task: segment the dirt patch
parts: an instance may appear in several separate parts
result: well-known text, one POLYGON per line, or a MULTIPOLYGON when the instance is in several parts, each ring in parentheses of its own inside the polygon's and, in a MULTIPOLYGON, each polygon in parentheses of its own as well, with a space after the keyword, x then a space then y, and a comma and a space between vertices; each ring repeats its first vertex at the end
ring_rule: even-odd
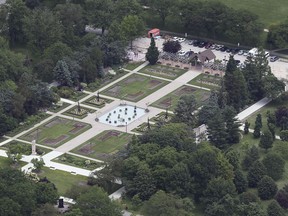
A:
POLYGON ((132 94, 127 94, 126 97, 127 99, 134 100, 138 98, 139 97, 144 94, 142 91, 139 91, 139 92, 132 94))
POLYGON ((78 150, 80 153, 87 155, 91 154, 95 151, 92 149, 92 144, 90 143, 88 144, 87 144, 78 150))
POLYGON ((99 138, 99 140, 103 141, 102 142, 108 139, 113 136, 117 137, 122 133, 118 131, 110 131, 104 134, 104 135, 99 138))
POLYGON ((73 129, 68 132, 74 134, 75 134, 85 127, 86 127, 86 125, 81 123, 75 123, 73 126, 75 127, 73 129))
POLYGON ((51 138, 44 140, 44 144, 51 145, 53 146, 68 138, 70 136, 64 135, 60 135, 62 136, 58 136, 58 137, 53 139, 51 138))
POLYGON ((149 85, 149 89, 152 89, 156 87, 162 83, 162 81, 158 80, 150 80, 148 84, 149 85))
POLYGON ((195 89, 188 86, 185 86, 180 89, 176 91, 175 92, 174 94, 178 96, 181 96, 186 94, 190 94, 196 91, 195 89))
POLYGON ((118 95, 121 89, 121 86, 118 85, 114 86, 115 87, 109 89, 108 91, 107 89, 107 93, 115 96, 118 95))
POLYGON ((123 81, 124 84, 129 84, 135 82, 143 82, 145 79, 145 77, 135 76, 133 77, 131 77, 123 81))
POLYGON ((159 107, 160 106, 164 108, 167 108, 171 106, 172 104, 172 100, 169 98, 167 98, 163 100, 159 103, 159 107))

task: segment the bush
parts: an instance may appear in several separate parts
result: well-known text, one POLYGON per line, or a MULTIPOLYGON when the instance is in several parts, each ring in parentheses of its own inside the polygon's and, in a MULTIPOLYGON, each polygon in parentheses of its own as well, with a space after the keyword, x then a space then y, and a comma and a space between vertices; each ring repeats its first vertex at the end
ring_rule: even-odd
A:
POLYGON ((263 177, 265 174, 266 176, 266 169, 264 165, 259 161, 256 161, 250 169, 249 168, 247 179, 248 181, 248 185, 251 187, 256 187, 258 183, 263 177))
POLYGON ((268 205, 267 212, 268 216, 285 216, 285 214, 283 210, 279 204, 274 200, 268 205))
POLYGON ((277 192, 278 189, 276 184, 272 178, 268 176, 264 176, 260 181, 258 184, 258 195, 262 200, 266 200, 271 199, 274 197, 277 192))
POLYGON ((248 204, 254 202, 258 202, 259 199, 258 198, 254 193, 250 192, 245 192, 239 195, 239 199, 242 204, 248 204))
POLYGON ((281 156, 284 160, 288 160, 288 146, 287 142, 276 142, 273 147, 273 151, 281 156))
POLYGON ((234 173, 234 179, 233 181, 237 191, 239 194, 244 192, 244 190, 245 192, 248 186, 248 183, 245 176, 244 175, 240 170, 236 170, 234 173))
POLYGON ((177 41, 168 41, 164 43, 163 44, 163 51, 171 53, 177 53, 180 49, 181 51, 181 44, 177 41))
POLYGON ((288 130, 282 130, 280 133, 280 139, 283 141, 288 141, 288 130))
POLYGON ((60 97, 67 98, 67 99, 72 97, 74 93, 74 90, 71 88, 65 86, 60 88, 59 88, 57 92, 60 97))
POLYGON ((286 185, 282 188, 284 189, 279 190, 278 193, 277 193, 275 198, 281 207, 287 209, 288 207, 288 185, 286 185))

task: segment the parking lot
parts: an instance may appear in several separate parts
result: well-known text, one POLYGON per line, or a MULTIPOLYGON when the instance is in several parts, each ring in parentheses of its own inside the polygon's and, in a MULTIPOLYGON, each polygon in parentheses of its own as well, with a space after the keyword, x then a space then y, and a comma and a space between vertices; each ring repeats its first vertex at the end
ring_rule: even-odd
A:
MULTIPOLYGON (((283 78, 288 79, 288 60, 286 63, 284 59, 280 59, 274 62, 269 62, 269 64, 274 75, 279 78, 283 78)), ((138 38, 133 42, 133 46, 142 54, 139 57, 141 56, 142 59, 145 58, 145 54, 150 44, 150 38, 138 38)), ((203 48, 194 46, 192 45, 188 45, 189 41, 186 40, 182 42, 181 41, 182 51, 187 52, 191 50, 195 53, 201 52, 207 49, 204 46, 203 48)), ((219 60, 228 60, 231 53, 223 52, 222 51, 213 49, 213 53, 216 55, 216 59, 219 60)), ((159 51, 162 51, 162 44, 163 44, 165 40, 161 38, 157 38, 155 41, 157 47, 158 47, 159 51)), ((239 60, 241 64, 245 61, 246 57, 247 56, 235 54, 234 56, 235 60, 239 60)))

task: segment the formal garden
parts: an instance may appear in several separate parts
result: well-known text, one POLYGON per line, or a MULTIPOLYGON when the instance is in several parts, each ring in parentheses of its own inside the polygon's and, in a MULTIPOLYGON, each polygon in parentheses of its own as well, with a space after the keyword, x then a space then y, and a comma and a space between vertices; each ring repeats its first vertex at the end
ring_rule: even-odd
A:
POLYGON ((101 133, 71 151, 74 153, 93 158, 101 160, 108 160, 111 156, 119 151, 125 147, 129 142, 131 138, 131 134, 124 133, 114 130, 109 130, 101 133))
POLYGON ((136 102, 140 100, 159 89, 169 83, 166 81, 155 78, 153 78, 136 74, 134 74, 121 81, 102 92, 102 94, 113 97, 119 98, 123 100, 126 100, 136 102))
POLYGON ((148 65, 140 70, 139 72, 146 74, 147 74, 159 77, 170 79, 174 80, 175 79, 185 73, 187 70, 182 69, 174 67, 171 67, 159 64, 155 64, 157 65, 148 65))
POLYGON ((66 142, 77 136, 92 127, 91 126, 91 125, 81 122, 64 118, 58 117, 57 117, 46 123, 41 125, 34 130, 23 135, 19 138, 30 142, 35 139, 37 143, 45 145, 52 147, 57 147, 66 142))
POLYGON ((63 113, 65 115, 78 118, 81 119, 85 118, 88 114, 93 113, 97 110, 92 109, 82 106, 79 104, 75 106, 63 113))
POLYGON ((197 102, 197 107, 198 107, 202 106, 209 97, 210 96, 210 92, 205 90, 185 85, 168 94, 163 97, 152 104, 152 106, 163 109, 168 109, 169 111, 173 111, 175 108, 180 97, 184 95, 192 94, 194 95, 197 102))
POLYGON ((131 71, 135 69, 144 63, 144 61, 140 61, 136 62, 130 62, 123 65, 123 68, 131 71))
POLYGON ((106 98, 102 97, 98 92, 96 96, 93 96, 84 101, 83 104, 84 104, 95 107, 96 108, 102 108, 106 105, 105 104, 113 102, 113 100, 106 98))
POLYGON ((202 88, 207 88, 212 90, 213 89, 218 89, 221 85, 221 79, 223 79, 219 76, 211 75, 203 73, 202 73, 190 81, 188 83, 192 85, 198 86, 202 88))

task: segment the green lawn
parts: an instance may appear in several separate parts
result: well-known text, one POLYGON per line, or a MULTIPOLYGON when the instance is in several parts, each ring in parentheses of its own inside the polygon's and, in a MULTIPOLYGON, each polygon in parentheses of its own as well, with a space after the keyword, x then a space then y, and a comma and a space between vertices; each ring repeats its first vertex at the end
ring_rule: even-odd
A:
POLYGON ((141 62, 130 62, 124 65, 123 68, 128 69, 126 70, 131 70, 131 71, 135 69, 144 63, 144 61, 139 61, 141 62))
POLYGON ((79 175, 72 175, 71 173, 63 171, 57 170, 52 170, 47 167, 43 167, 40 174, 37 175, 42 178, 46 176, 48 180, 55 184, 55 185, 58 190, 59 195, 65 196, 67 191, 71 189, 73 187, 88 187, 87 184, 87 177, 79 175))
POLYGON ((210 92, 205 90, 196 88, 189 86, 183 85, 185 86, 183 86, 168 94, 163 97, 157 101, 152 104, 152 106, 157 107, 163 109, 169 109, 169 111, 173 111, 175 108, 177 104, 180 97, 186 94, 192 94, 194 95, 197 102, 197 107, 199 107, 209 98, 210 92))
POLYGON ((102 160, 104 160, 111 155, 118 152, 119 150, 123 149, 126 144, 130 141, 132 135, 113 130, 109 130, 101 133, 84 143, 78 147, 72 150, 73 153, 80 154, 85 156, 102 160))
POLYGON ((66 119, 64 118, 56 117, 47 123, 43 124, 36 129, 20 137, 22 139, 27 141, 31 141, 35 139, 37 139, 37 143, 53 147, 56 147, 68 141, 82 133, 92 127, 91 126, 91 125, 73 120, 66 119))
POLYGON ((148 65, 140 70, 139 72, 151 75, 165 78, 174 80, 175 79, 185 73, 187 70, 171 67, 163 65, 155 64, 157 65, 148 65))
POLYGON ((0 156, 0 168, 3 168, 1 169, 11 167, 18 168, 20 169, 20 168, 28 163, 21 161, 17 164, 17 166, 15 167, 15 165, 12 166, 9 161, 8 158, 0 156))
MULTIPOLYGON (((262 130, 268 129, 267 124, 267 111, 269 111, 272 113, 274 113, 278 107, 285 106, 287 107, 288 105, 288 101, 286 100, 283 102, 273 101, 268 104, 247 118, 247 120, 250 124, 250 128, 253 129, 254 129, 255 125, 255 122, 257 114, 261 114, 262 118, 262 124, 263 126, 261 130, 264 131, 262 130)), ((279 135, 280 131, 280 128, 276 128, 276 135, 279 135)))
POLYGON ((213 75, 209 75, 202 73, 187 83, 189 83, 189 84, 201 87, 207 88, 212 90, 213 89, 218 89, 220 84, 221 84, 221 78, 213 75))
POLYGON ((136 74, 132 74, 132 75, 112 86, 103 92, 102 93, 102 94, 130 101, 136 102, 142 99, 157 90, 166 85, 169 82, 158 79, 140 75, 136 74))
POLYGON ((240 1, 230 0, 208 0, 211 1, 218 1, 223 3, 230 7, 234 8, 235 9, 245 9, 254 13, 259 16, 260 21, 264 23, 266 28, 270 26, 271 24, 275 24, 286 19, 287 18, 288 10, 288 4, 287 0, 260 0, 262 1, 256 0, 244 0, 240 1))

